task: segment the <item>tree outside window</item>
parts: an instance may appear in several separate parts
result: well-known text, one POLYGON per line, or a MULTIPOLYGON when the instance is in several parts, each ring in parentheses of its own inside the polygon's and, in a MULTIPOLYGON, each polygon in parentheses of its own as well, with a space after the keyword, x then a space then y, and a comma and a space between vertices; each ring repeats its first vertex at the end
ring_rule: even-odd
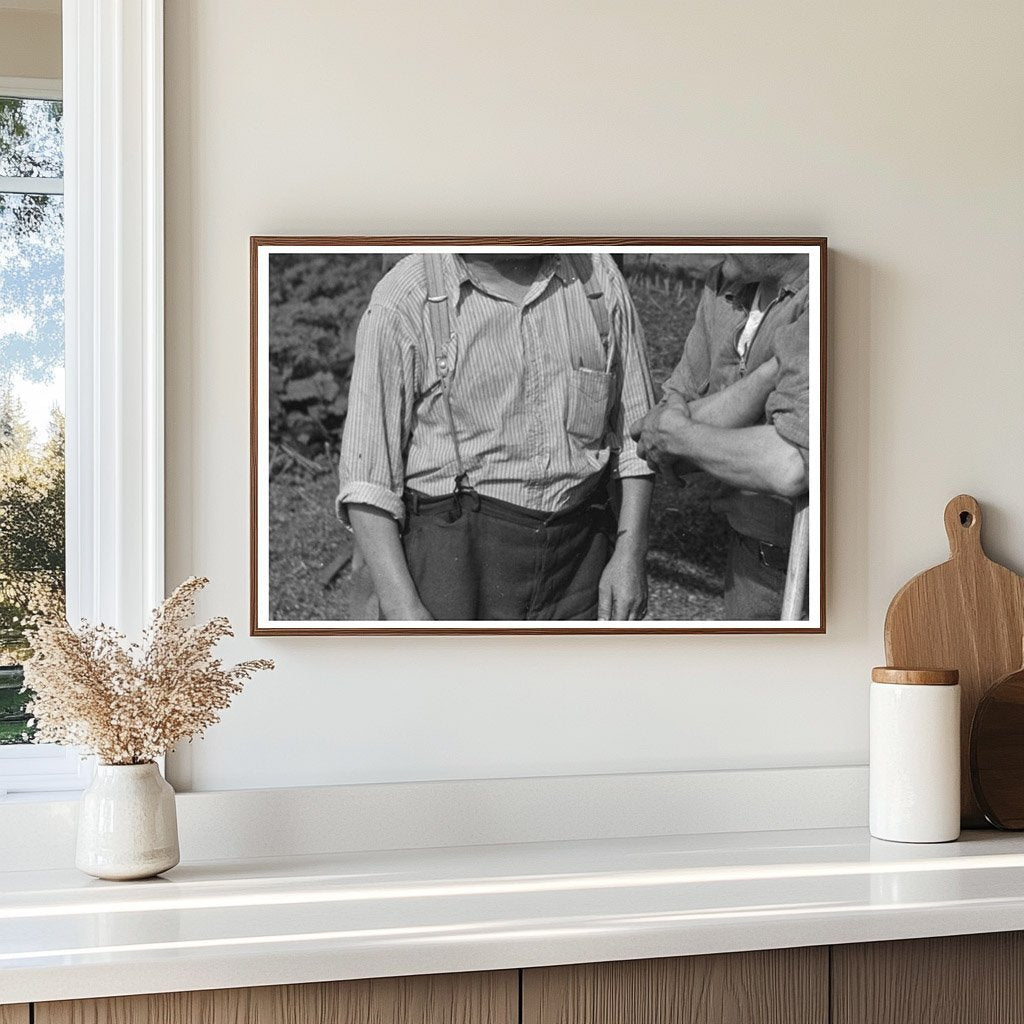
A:
POLYGON ((20 663, 31 653, 31 639, 24 622, 34 608, 63 602, 65 580, 63 251, 64 245, 62 104, 58 101, 0 96, 0 745, 31 741, 32 728, 24 709, 20 663))

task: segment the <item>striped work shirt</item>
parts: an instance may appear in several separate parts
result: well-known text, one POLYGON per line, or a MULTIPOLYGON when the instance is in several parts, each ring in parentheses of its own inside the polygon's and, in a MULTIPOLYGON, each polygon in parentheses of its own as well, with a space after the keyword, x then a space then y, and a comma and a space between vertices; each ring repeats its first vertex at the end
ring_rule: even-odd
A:
MULTIPOLYGON (((442 256, 454 338, 446 346, 452 408, 467 482, 481 494, 544 513, 571 507, 607 465, 616 477, 650 475, 649 467, 638 456, 626 428, 651 408, 653 393, 642 329, 624 281, 609 255, 545 254, 538 275, 519 306, 488 291, 458 253, 442 256), (610 333, 603 343, 584 285, 592 264, 609 315, 610 333)), ((406 487, 433 497, 452 493, 456 471, 455 454, 429 338, 425 268, 422 254, 404 257, 378 284, 360 323, 340 463, 339 514, 346 503, 369 504, 404 519, 402 495, 406 487)))

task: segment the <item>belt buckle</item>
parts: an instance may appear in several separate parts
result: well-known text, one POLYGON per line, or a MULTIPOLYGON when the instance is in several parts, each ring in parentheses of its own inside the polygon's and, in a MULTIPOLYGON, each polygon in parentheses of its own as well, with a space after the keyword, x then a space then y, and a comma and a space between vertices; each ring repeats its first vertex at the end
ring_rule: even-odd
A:
POLYGON ((457 505, 461 513, 464 498, 468 498, 472 500, 471 510, 474 512, 479 512, 481 507, 481 501, 479 493, 467 482, 467 473, 464 472, 456 477, 454 483, 455 484, 453 493, 456 499, 457 505))

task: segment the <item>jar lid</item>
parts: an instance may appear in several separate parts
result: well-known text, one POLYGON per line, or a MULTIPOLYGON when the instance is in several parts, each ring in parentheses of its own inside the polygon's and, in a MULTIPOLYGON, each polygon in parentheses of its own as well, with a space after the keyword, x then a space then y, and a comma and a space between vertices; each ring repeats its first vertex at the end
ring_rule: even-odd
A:
POLYGON ((887 684, 920 685, 935 685, 942 686, 957 685, 959 681, 959 672, 955 669, 939 669, 935 668, 905 669, 889 667, 874 667, 871 676, 873 682, 887 684))

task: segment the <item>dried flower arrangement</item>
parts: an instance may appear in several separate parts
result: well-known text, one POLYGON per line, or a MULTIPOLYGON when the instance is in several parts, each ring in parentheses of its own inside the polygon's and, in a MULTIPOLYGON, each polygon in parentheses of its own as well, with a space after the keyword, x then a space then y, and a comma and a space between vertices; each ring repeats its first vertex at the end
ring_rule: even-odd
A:
POLYGON ((233 635, 228 619, 219 616, 202 625, 186 625, 194 612, 196 597, 209 580, 192 576, 156 609, 140 643, 128 644, 124 635, 110 627, 83 622, 76 631, 63 616, 37 616, 32 637, 33 656, 25 662, 25 688, 34 695, 27 708, 37 721, 35 740, 79 747, 96 754, 102 763, 116 765, 149 763, 183 739, 195 737, 213 724, 252 673, 274 668, 272 660, 249 660, 228 668, 212 652, 217 642, 233 635))

